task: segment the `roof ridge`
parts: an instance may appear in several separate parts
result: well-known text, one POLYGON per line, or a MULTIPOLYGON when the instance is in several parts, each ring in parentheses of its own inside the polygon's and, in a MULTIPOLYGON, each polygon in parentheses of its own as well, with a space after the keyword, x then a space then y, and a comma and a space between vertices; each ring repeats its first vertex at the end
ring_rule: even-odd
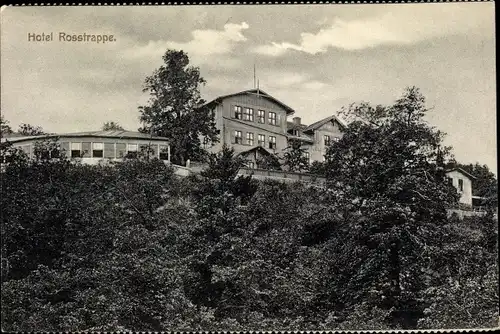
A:
POLYGON ((344 121, 340 119, 340 118, 333 114, 333 115, 327 117, 313 123, 308 126, 304 131, 313 130, 317 129, 318 128, 324 124, 331 120, 335 120, 342 126, 340 127, 346 128, 347 126, 344 121))
POLYGON ((224 95, 219 96, 205 103, 201 106, 197 107, 199 108, 211 104, 216 101, 222 99, 238 95, 251 93, 255 92, 264 96, 272 100, 277 104, 284 108, 287 112, 287 115, 291 115, 291 114, 295 113, 295 110, 289 106, 279 100, 263 90, 259 88, 253 88, 255 89, 250 89, 230 94, 224 95))

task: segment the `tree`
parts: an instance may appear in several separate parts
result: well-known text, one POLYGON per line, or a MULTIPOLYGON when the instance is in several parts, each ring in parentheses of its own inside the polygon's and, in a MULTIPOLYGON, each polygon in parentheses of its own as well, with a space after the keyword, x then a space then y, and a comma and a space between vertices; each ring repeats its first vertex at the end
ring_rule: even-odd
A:
POLYGON ((9 125, 9 123, 3 116, 0 116, 0 134, 2 137, 7 134, 11 134, 13 133, 12 129, 9 125))
POLYGON ((324 176, 326 172, 325 169, 325 163, 323 162, 317 161, 313 161, 313 162, 310 167, 309 172, 309 173, 318 175, 323 176, 324 176))
POLYGON ((118 123, 113 122, 115 121, 108 121, 110 122, 105 122, 102 127, 103 132, 104 131, 115 130, 124 130, 124 128, 118 123))
POLYGON ((224 144, 222 150, 216 154, 209 154, 208 167, 200 173, 200 177, 197 181, 193 194, 197 203, 196 207, 201 217, 218 214, 225 215, 236 206, 245 202, 254 194, 256 185, 251 176, 244 176, 238 175, 239 169, 243 166, 245 161, 242 157, 234 155, 234 149, 224 144))
POLYGON ((275 153, 271 153, 268 155, 261 155, 257 158, 256 162, 257 168, 269 170, 278 170, 278 171, 282 170, 282 168, 278 155, 275 153))
MULTIPOLYGON (((443 224, 438 220, 425 220, 425 213, 413 223, 394 217, 404 202, 386 199, 365 198, 365 205, 359 208, 348 187, 325 189, 305 183, 274 180, 258 181, 237 175, 242 162, 228 146, 209 159, 211 165, 200 175, 179 179, 172 168, 157 160, 130 159, 110 165, 88 165, 70 162, 68 158, 27 160, 23 152, 8 143, 0 146, 14 155, 0 178, 0 195, 2 329, 9 332, 28 331, 34 328, 43 331, 156 331, 247 330, 378 329, 405 326, 403 321, 395 324, 389 321, 415 312, 419 328, 479 327, 494 326, 498 319, 498 222, 491 217, 475 217, 468 221, 449 219, 443 224), (396 237, 400 239, 399 260, 401 292, 398 305, 391 293, 391 243, 396 237), (198 201, 179 203, 182 196, 194 196, 198 201), (208 211, 201 206, 205 199, 208 211)), ((401 212, 411 219, 416 208, 401 212)))
MULTIPOLYGON (((326 154, 326 175, 330 189, 343 194, 344 208, 351 208, 350 213, 359 213, 362 218, 359 222, 363 227, 355 237, 367 245, 366 256, 370 265, 355 275, 354 282, 361 284, 356 288, 360 291, 378 291, 380 297, 375 304, 390 311, 389 322, 393 327, 414 328, 423 313, 424 305, 418 295, 425 289, 425 282, 419 269, 418 255, 424 252, 429 243, 439 240, 439 226, 447 222, 447 206, 458 201, 457 192, 445 182, 443 159, 448 156, 451 148, 442 146, 443 133, 428 125, 423 119, 426 114, 425 99, 416 87, 406 88, 404 95, 391 106, 372 106, 367 103, 353 104, 342 113, 352 121, 342 138, 329 147, 326 154), (363 277, 368 272, 370 278, 363 277)), ((358 229, 353 225, 353 232, 358 229)))
POLYGON ((42 135, 46 134, 40 126, 35 126, 28 124, 23 123, 19 126, 18 133, 27 136, 33 136, 42 135))
POLYGON ((284 156, 283 154, 284 161, 283 165, 287 167, 289 171, 294 172, 298 172, 307 171, 309 168, 309 160, 306 156, 307 150, 302 146, 302 142, 298 140, 292 140, 289 140, 289 144, 285 151, 284 156))
POLYGON ((163 57, 164 64, 145 80, 143 92, 149 92, 150 98, 148 105, 139 107, 141 115, 140 119, 145 125, 138 130, 146 133, 150 133, 169 138, 172 151, 172 163, 184 165, 188 159, 197 160, 203 159, 207 152, 202 148, 201 141, 204 137, 210 142, 218 142, 218 131, 215 126, 214 113, 203 105, 205 101, 200 97, 199 86, 207 82, 201 77, 199 68, 190 66, 188 55, 182 51, 168 50, 163 57))

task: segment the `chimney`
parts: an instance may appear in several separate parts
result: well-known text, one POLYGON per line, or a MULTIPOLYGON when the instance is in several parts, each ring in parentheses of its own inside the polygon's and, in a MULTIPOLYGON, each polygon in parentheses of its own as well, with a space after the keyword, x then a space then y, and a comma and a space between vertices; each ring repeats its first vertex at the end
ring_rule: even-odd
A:
POLYGON ((299 117, 294 117, 293 119, 293 123, 296 125, 300 125, 301 123, 301 118, 299 117))

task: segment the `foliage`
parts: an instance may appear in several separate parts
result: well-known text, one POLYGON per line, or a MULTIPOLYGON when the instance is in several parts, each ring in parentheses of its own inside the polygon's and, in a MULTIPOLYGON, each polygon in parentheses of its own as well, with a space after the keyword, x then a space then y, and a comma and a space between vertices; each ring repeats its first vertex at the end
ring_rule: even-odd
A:
POLYGON ((1 137, 2 137, 7 134, 12 134, 13 132, 12 128, 10 127, 9 122, 2 116, 4 115, 0 115, 0 131, 1 137))
POLYGON ((354 119, 340 141, 333 143, 327 151, 326 175, 332 189, 345 191, 344 201, 354 203, 353 209, 366 216, 365 229, 358 237, 363 238, 370 249, 365 255, 371 264, 368 273, 378 276, 376 280, 363 278, 365 274, 362 270, 353 274, 356 281, 359 277, 363 289, 372 289, 380 291, 381 300, 374 300, 373 306, 392 311, 387 323, 396 328, 415 328, 417 319, 423 316, 424 300, 421 295, 427 286, 425 281, 418 269, 420 263, 416 261, 427 245, 440 235, 432 236, 446 221, 446 208, 458 200, 455 189, 445 183, 443 160, 451 149, 442 145, 443 133, 431 127, 423 119, 428 111, 425 107, 425 99, 416 88, 412 87, 392 106, 379 106, 373 107, 366 103, 352 105, 344 114, 354 119))
POLYGON ((273 153, 272 154, 266 155, 262 155, 257 158, 256 164, 257 168, 269 170, 278 170, 278 171, 282 170, 282 166, 278 155, 273 153))
POLYGON ((234 149, 224 145, 221 152, 217 154, 210 154, 207 168, 201 172, 199 178, 195 177, 198 182, 193 194, 196 203, 196 208, 200 216, 225 215, 238 205, 246 203, 247 200, 255 191, 256 186, 254 181, 248 176, 237 175, 239 170, 244 164, 244 160, 240 157, 234 157, 234 149))
POLYGON ((289 145, 285 150, 283 156, 284 160, 283 165, 288 168, 289 171, 294 172, 301 172, 308 171, 309 167, 309 160, 306 156, 307 149, 304 148, 301 141, 292 139, 288 141, 289 145))
POLYGON ((105 122, 102 127, 103 132, 104 131, 115 130, 124 130, 124 129, 120 124, 113 121, 108 121, 110 122, 105 122))
POLYGON ((309 173, 318 175, 323 176, 326 174, 326 170, 325 166, 326 166, 325 162, 315 161, 313 161, 309 169, 309 173))
POLYGON ((215 126, 214 113, 203 105, 205 101, 200 97, 199 86, 205 84, 205 80, 201 77, 199 68, 190 66, 188 55, 182 51, 168 50, 163 57, 164 64, 145 79, 144 92, 150 93, 150 99, 148 105, 140 107, 140 119, 145 125, 140 131, 154 134, 168 138, 172 149, 172 162, 183 166, 187 160, 201 160, 206 156, 206 152, 202 147, 200 138, 208 138, 209 142, 218 142, 218 131, 215 126))
POLYGON ((19 127, 18 132, 19 134, 27 136, 33 136, 42 135, 46 134, 43 129, 39 126, 35 126, 28 124, 22 123, 19 127))
POLYGON ((440 266, 439 270, 428 272, 428 279, 434 282, 424 291, 424 297, 428 305, 424 311, 427 316, 419 321, 419 328, 480 328, 497 326, 498 308, 498 221, 488 217, 472 217, 460 221, 455 218, 450 219, 450 222, 443 227, 444 236, 441 247, 434 247, 440 266), (433 316, 439 314, 439 319, 433 316), (435 283, 441 280, 441 284, 435 283))

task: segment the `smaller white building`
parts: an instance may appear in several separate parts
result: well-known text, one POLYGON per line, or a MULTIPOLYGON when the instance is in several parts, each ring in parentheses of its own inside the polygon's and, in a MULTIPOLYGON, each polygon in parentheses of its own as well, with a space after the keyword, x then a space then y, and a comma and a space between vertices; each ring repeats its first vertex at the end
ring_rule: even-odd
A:
POLYGON ((460 168, 455 168, 446 171, 446 175, 449 183, 455 187, 460 195, 459 203, 469 206, 472 206, 472 198, 473 200, 472 191, 472 180, 477 179, 473 175, 460 168))

